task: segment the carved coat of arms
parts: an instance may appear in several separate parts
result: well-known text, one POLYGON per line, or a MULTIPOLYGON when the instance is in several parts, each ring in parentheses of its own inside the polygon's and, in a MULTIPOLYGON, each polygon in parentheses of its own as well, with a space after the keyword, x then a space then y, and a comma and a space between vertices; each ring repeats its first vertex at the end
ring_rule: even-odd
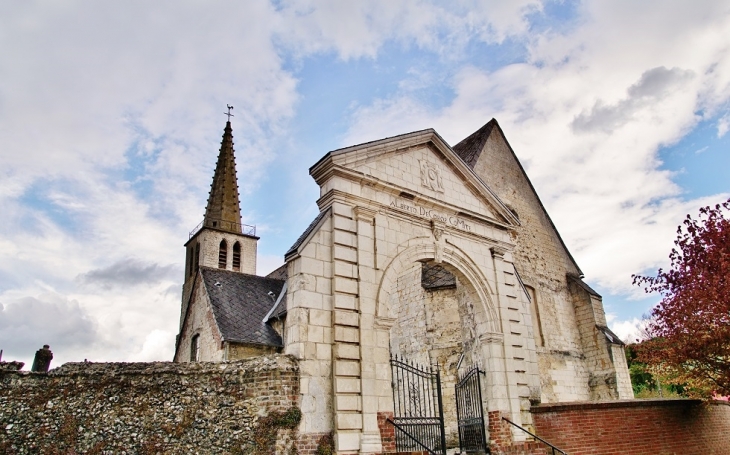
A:
POLYGON ((444 191, 441 171, 440 167, 435 164, 425 160, 419 160, 421 177, 422 186, 430 189, 434 191, 443 193, 444 191))

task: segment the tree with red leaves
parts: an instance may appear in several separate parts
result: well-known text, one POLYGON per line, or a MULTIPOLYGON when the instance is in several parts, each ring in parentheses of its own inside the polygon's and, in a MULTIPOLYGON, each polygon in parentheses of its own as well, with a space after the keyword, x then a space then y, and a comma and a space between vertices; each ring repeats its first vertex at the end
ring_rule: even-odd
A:
POLYGON ((714 395, 730 395, 730 219, 726 216, 730 210, 730 200, 713 207, 701 208, 698 220, 688 216, 678 228, 675 245, 670 254, 671 268, 666 271, 659 269, 656 277, 633 275, 634 284, 641 286, 649 293, 657 292, 662 295, 662 300, 652 311, 647 331, 651 339, 637 345, 639 360, 648 364, 654 373, 676 384, 684 384, 689 395, 708 398, 714 395))

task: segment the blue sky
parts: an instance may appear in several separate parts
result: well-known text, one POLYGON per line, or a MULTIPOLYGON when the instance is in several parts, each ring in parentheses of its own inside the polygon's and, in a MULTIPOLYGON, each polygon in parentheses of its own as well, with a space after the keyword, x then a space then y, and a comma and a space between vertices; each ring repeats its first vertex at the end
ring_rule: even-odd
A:
POLYGON ((260 274, 283 263, 283 254, 317 213, 318 190, 307 169, 329 150, 424 128, 435 128, 452 146, 494 117, 502 127, 586 278, 602 294, 613 331, 628 338, 639 319, 657 301, 630 284, 633 273, 651 273, 666 263, 676 228, 686 214, 730 197, 726 173, 730 159, 730 50, 726 36, 730 26, 730 6, 721 1, 466 1, 441 2, 408 0, 397 2, 280 1, 224 2, 130 2, 7 3, 0 6, 0 214, 0 345, 5 357, 28 361, 41 345, 50 343, 59 363, 74 360, 150 360, 171 358, 177 326, 186 234, 202 219, 224 123, 226 103, 235 105, 233 123, 244 222, 258 226, 260 274))

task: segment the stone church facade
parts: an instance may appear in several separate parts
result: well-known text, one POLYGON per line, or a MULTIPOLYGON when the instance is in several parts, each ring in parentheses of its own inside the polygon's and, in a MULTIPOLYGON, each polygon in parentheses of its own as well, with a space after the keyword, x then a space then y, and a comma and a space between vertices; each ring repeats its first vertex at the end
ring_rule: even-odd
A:
POLYGON ((320 187, 319 214, 285 255, 285 265, 266 277, 255 276, 256 235, 253 229, 241 225, 231 126, 226 125, 205 218, 186 244, 187 257, 180 326, 175 361, 231 360, 272 352, 285 352, 299 361, 300 377, 301 438, 313 440, 332 432, 337 453, 382 453, 385 449, 381 431, 383 418, 394 414, 394 402, 390 360, 393 355, 421 365, 437 365, 441 375, 447 438, 457 438, 453 389, 460 372, 477 364, 483 372, 482 393, 484 411, 531 428, 531 404, 633 398, 621 341, 607 328, 600 296, 582 281, 582 274, 560 237, 497 122, 493 120, 452 148, 432 128, 333 151, 310 168, 310 174, 320 187))

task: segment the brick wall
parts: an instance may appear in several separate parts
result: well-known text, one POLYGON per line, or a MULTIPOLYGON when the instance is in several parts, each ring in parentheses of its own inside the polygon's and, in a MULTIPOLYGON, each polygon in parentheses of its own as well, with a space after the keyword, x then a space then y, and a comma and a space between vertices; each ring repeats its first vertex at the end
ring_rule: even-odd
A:
MULTIPOLYGON (((46 374, 0 370, 0 454, 100 453, 177 454, 200 453, 201 448, 208 453, 268 453, 259 449, 254 440, 266 436, 266 429, 258 425, 260 419, 287 411, 299 403, 299 374, 297 364, 288 356, 272 355, 238 362, 218 363, 80 363, 66 364, 46 374)), ((276 453, 287 453, 297 442, 296 429, 279 429, 275 436, 276 453)))
POLYGON ((723 402, 713 402, 706 404, 693 400, 631 400, 627 401, 583 403, 543 404, 532 408, 533 420, 537 434, 571 455, 609 455, 613 454, 630 455, 664 455, 675 454, 690 455, 730 454, 730 404, 723 402))

